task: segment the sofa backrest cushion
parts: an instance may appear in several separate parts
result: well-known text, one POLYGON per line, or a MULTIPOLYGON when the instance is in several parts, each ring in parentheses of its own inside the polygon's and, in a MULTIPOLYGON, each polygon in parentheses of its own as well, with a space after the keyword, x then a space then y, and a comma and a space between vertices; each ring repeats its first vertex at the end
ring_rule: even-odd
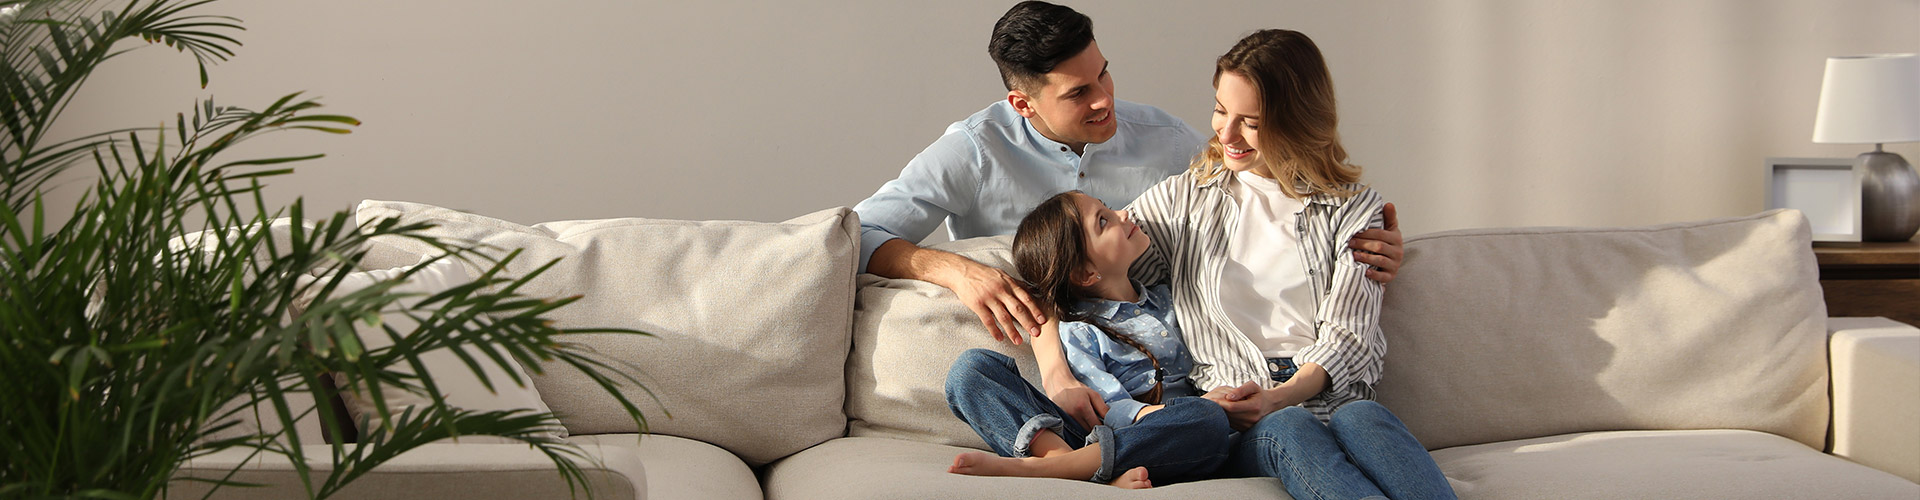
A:
MULTIPOLYGON (((583 295, 579 301, 547 314, 560 327, 625 327, 652 333, 653 337, 612 334, 582 335, 571 339, 607 357, 637 365, 645 387, 622 387, 622 391, 642 408, 650 432, 694 439, 721 446, 753 464, 763 464, 845 433, 844 390, 858 243, 858 222, 845 207, 825 210, 780 223, 663 220, 635 218, 552 222, 529 226, 421 204, 367 200, 356 213, 362 223, 384 217, 436 223, 430 234, 524 252, 509 267, 520 274, 560 257, 561 261, 521 290, 527 295, 555 297, 583 295)), ((574 435, 634 432, 638 430, 620 406, 590 379, 570 367, 547 363, 533 378, 544 400, 574 435)), ((432 249, 414 240, 394 239, 383 242, 422 254, 432 249)))
MULTIPOLYGON (((994 340, 972 312, 964 306, 949 289, 928 282, 903 279, 887 279, 865 273, 860 277, 854 324, 853 349, 847 364, 849 434, 853 436, 894 438, 986 449, 986 445, 968 426, 953 415, 946 402, 944 390, 946 376, 954 360, 971 347, 992 349, 1013 357, 1029 383, 1039 385, 1037 366, 1029 347, 994 340)), ((1010 263, 1010 236, 960 240, 931 246, 988 264, 1018 277, 1010 263)))
POLYGON ((1387 286, 1381 322, 1388 341, 1385 378, 1377 387, 1378 400, 1394 411, 1430 449, 1588 431, 1648 429, 1748 429, 1781 435, 1819 449, 1824 443, 1828 412, 1824 306, 1806 220, 1796 211, 1771 211, 1751 216, 1633 228, 1512 228, 1451 231, 1409 238, 1401 274, 1387 286))
MULTIPOLYGON (((506 351, 496 351, 497 361, 478 345, 465 345, 456 347, 477 362, 478 373, 452 347, 423 352, 417 358, 449 407, 474 411, 512 411, 551 412, 533 385, 522 365, 506 351)), ((329 296, 339 298, 389 280, 403 280, 391 292, 411 294, 398 300, 394 308, 381 313, 377 324, 355 320, 351 325, 365 350, 389 348, 395 345, 393 334, 405 337, 418 333, 422 323, 414 316, 399 309, 415 309, 426 298, 473 282, 472 276, 457 259, 422 255, 418 264, 396 268, 345 273, 329 296)), ((370 392, 377 389, 393 416, 414 407, 423 410, 432 403, 428 397, 404 387, 361 380, 352 374, 335 372, 331 375, 343 404, 356 427, 363 421, 367 426, 358 429, 360 437, 369 436, 375 429, 386 425, 370 392)), ((305 314, 333 276, 304 279, 307 291, 294 299, 292 315, 305 314)), ((565 428, 555 425, 535 434, 556 440, 568 437, 565 428)), ((465 442, 519 442, 508 438, 491 436, 466 436, 459 439, 465 442)), ((390 368, 397 373, 414 374, 415 369, 404 362, 390 368)))

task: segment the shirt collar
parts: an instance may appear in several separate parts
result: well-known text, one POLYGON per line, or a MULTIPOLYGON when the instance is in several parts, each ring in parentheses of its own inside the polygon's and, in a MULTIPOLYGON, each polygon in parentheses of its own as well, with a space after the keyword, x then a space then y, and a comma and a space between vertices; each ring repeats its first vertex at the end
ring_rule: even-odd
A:
POLYGON ((1040 132, 1034 127, 1031 119, 1021 116, 1016 113, 1033 143, 1042 153, 1051 156, 1072 152, 1065 144, 1052 140, 1040 132))
MULTIPOLYGON (((1040 149, 1042 153, 1051 155, 1072 154, 1071 149, 1065 144, 1053 140, 1038 131, 1033 125, 1032 119, 1022 116, 1015 112, 1014 116, 1020 120, 1036 148, 1040 149)), ((1081 153, 1072 157, 1083 157, 1086 152, 1101 149, 1106 144, 1119 144, 1126 127, 1116 127, 1115 134, 1104 143, 1090 143, 1084 146, 1081 153)), ((1117 105, 1113 111, 1116 121, 1118 118, 1117 105)))
MULTIPOLYGON (((1216 163, 1208 167, 1208 171, 1215 174, 1210 179, 1199 183, 1198 187, 1202 189, 1219 188, 1226 188, 1226 179, 1235 175, 1233 171, 1226 169, 1221 165, 1216 163)), ((1317 204, 1338 207, 1344 201, 1339 197, 1323 192, 1317 192, 1310 195, 1303 201, 1307 204, 1317 204)))
MULTIPOLYGON (((1095 298, 1081 300, 1082 309, 1093 315, 1109 320, 1114 320, 1119 314, 1121 305, 1129 303, 1127 302, 1095 298)), ((1130 281, 1140 299, 1132 304, 1143 308, 1157 310, 1165 310, 1170 304, 1164 303, 1167 299, 1151 293, 1137 281, 1130 281)))

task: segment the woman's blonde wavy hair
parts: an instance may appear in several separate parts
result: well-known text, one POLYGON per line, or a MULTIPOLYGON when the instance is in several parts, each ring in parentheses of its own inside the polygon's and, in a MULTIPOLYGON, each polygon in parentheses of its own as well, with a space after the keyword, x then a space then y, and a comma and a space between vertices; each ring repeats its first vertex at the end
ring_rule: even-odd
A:
MULTIPOLYGON (((1260 167, 1279 182, 1289 196, 1298 199, 1317 193, 1345 196, 1353 193, 1344 187, 1359 180, 1363 168, 1347 163, 1348 156, 1339 139, 1335 93, 1327 66, 1316 44, 1304 34, 1292 30, 1268 29, 1249 34, 1217 60, 1213 83, 1217 89, 1221 75, 1230 72, 1247 77, 1261 97, 1261 125, 1254 138, 1255 147, 1262 152, 1260 167)), ((1198 182, 1207 183, 1224 172, 1222 144, 1216 134, 1189 167, 1198 182)))

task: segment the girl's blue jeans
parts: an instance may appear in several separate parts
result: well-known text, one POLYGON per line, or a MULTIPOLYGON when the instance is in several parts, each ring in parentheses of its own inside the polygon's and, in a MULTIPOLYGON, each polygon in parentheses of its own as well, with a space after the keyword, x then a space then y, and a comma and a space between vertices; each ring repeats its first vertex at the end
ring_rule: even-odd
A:
POLYGON ((1148 477, 1157 485, 1212 477, 1227 459, 1231 430, 1224 411, 1212 401, 1191 397, 1174 398, 1164 402, 1165 407, 1126 427, 1115 430, 1102 424, 1089 431, 1069 416, 1046 395, 1023 379, 1011 358, 990 350, 974 349, 961 354, 949 372, 945 389, 951 411, 975 430, 999 455, 1007 457, 1029 457, 1031 444, 1037 432, 1052 431, 1074 449, 1100 442, 1103 462, 1091 481, 1109 482, 1119 474, 1138 466, 1148 467, 1148 477))

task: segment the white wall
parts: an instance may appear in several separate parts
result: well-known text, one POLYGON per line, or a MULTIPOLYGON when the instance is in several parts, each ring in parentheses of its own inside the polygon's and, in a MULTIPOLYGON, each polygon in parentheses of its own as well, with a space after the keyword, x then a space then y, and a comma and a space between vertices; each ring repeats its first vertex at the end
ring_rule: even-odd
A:
MULTIPOLYGON (((65 117, 65 133, 168 123, 198 97, 214 94, 222 104, 262 107, 284 93, 302 90, 366 124, 349 136, 289 133, 248 146, 260 154, 328 153, 273 186, 281 202, 302 195, 314 209, 338 209, 365 198, 420 201, 523 222, 630 216, 771 221, 862 200, 953 122, 1004 96, 984 46, 993 21, 1013 2, 911 2, 840 0, 809 2, 674 1, 335 0, 324 2, 229 0, 202 8, 245 20, 239 57, 211 69, 213 85, 198 90, 190 57, 157 46, 139 49, 99 71, 65 117)), ((1369 181, 1399 205, 1407 234, 1468 227, 1526 225, 1633 225, 1752 213, 1764 206, 1762 159, 1769 156, 1849 156, 1872 147, 1809 142, 1825 56, 1920 50, 1920 0, 1320 1, 1230 0, 1175 2, 1132 0, 1069 2, 1092 17, 1123 99, 1157 105, 1203 129, 1208 122, 1211 60, 1248 31, 1266 27, 1292 27, 1314 36, 1329 59, 1341 100, 1343 136, 1369 181)), ((1888 148, 1920 162, 1920 144, 1899 144, 1888 148)))

